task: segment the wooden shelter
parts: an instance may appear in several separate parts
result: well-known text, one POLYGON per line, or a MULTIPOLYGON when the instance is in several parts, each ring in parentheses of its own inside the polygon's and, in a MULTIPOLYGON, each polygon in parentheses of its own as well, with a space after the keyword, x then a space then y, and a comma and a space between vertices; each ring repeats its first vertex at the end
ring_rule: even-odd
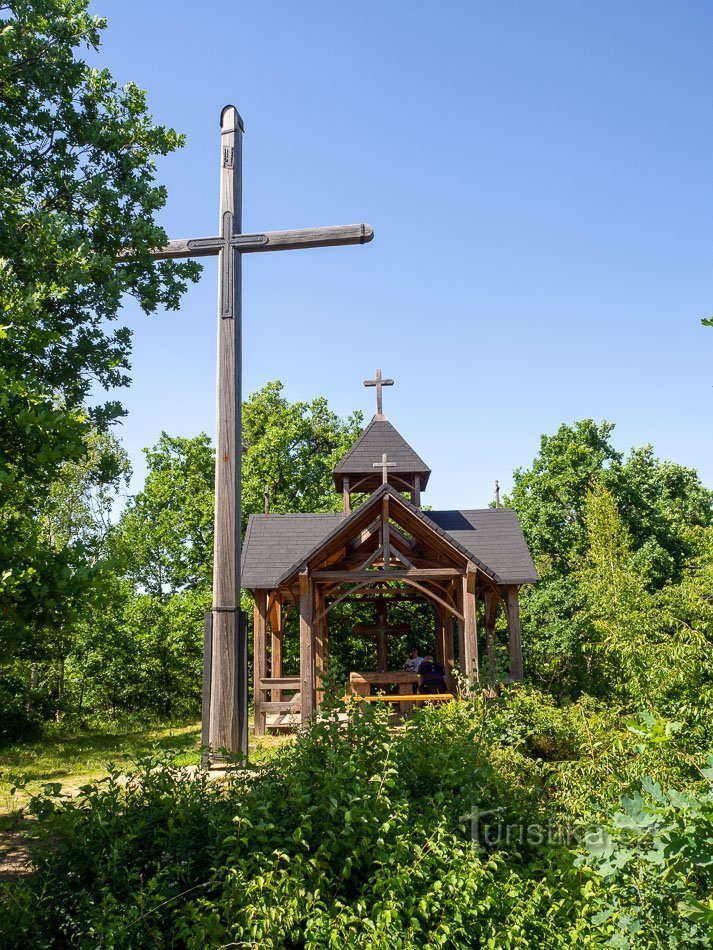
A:
POLYGON ((254 594, 254 702, 256 734, 263 734, 267 726, 309 722, 322 700, 323 675, 329 658, 330 614, 344 600, 377 602, 377 624, 357 631, 375 636, 375 671, 352 671, 352 682, 358 692, 390 683, 412 693, 414 676, 387 669, 385 640, 391 632, 404 632, 404 625, 389 625, 387 611, 390 600, 419 599, 432 604, 434 656, 443 664, 453 687, 454 668, 475 681, 479 678, 481 646, 494 673, 495 623, 501 603, 508 623, 509 678, 520 681, 523 672, 518 593, 521 585, 536 582, 538 577, 514 510, 503 508, 423 512, 419 499, 431 473, 427 466, 380 411, 381 379, 378 375, 379 411, 334 471, 336 490, 343 495, 343 512, 331 514, 254 514, 249 519, 243 551, 242 584, 254 594), (299 611, 299 676, 284 676, 282 666, 285 609, 299 611), (477 620, 479 609, 483 616, 485 636, 481 645, 477 620), (352 495, 365 499, 352 509, 352 495))

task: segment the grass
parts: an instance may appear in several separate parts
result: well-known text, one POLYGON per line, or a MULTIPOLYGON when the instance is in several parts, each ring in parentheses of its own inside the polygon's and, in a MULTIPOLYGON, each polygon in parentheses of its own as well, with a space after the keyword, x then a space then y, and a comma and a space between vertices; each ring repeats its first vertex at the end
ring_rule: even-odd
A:
MULTIPOLYGON (((32 796, 47 790, 47 786, 61 785, 61 795, 74 795, 84 784, 105 778, 109 765, 128 770, 136 760, 158 753, 170 753, 177 766, 199 766, 201 729, 200 722, 184 725, 164 725, 144 726, 112 724, 102 728, 80 729, 61 724, 50 728, 42 739, 0 747, 0 883, 30 873, 32 869, 28 851, 28 839, 32 837, 34 821, 27 813, 25 808, 32 796)), ((257 766, 269 760, 285 742, 293 741, 289 735, 271 735, 256 739, 252 736, 250 744, 250 763, 257 766)))
MULTIPOLYGON (((171 753, 178 766, 194 766, 200 763, 200 722, 186 725, 129 727, 113 724, 101 728, 81 730, 60 725, 55 727, 41 739, 0 747, 0 818, 21 811, 32 795, 41 792, 48 784, 61 784, 63 793, 71 794, 87 783, 107 775, 109 763, 126 770, 137 760, 156 753, 171 753), (21 786, 13 793, 14 786, 21 786)), ((281 736, 268 736, 251 742, 251 762, 258 764, 271 757, 288 738, 281 736)))

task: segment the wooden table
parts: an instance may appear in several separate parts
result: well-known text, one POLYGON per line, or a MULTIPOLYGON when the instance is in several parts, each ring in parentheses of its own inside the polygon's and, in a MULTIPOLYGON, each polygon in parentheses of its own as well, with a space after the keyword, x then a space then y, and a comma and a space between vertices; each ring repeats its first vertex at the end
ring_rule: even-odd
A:
MULTIPOLYGON (((383 687, 396 684, 399 693, 407 695, 415 694, 418 682, 416 673, 401 671, 373 672, 350 672, 350 690, 357 696, 365 697, 370 695, 372 686, 383 687)), ((413 707, 413 701, 403 701, 400 705, 401 713, 409 713, 413 707)))

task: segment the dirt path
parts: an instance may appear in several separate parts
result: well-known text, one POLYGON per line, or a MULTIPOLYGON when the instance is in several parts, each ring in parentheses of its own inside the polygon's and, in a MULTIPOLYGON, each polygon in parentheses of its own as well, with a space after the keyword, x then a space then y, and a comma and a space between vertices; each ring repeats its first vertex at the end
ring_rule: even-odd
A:
POLYGON ((0 826, 0 883, 4 883, 32 873, 32 866, 29 853, 28 842, 34 819, 26 817, 17 817, 8 822, 6 818, 0 826))

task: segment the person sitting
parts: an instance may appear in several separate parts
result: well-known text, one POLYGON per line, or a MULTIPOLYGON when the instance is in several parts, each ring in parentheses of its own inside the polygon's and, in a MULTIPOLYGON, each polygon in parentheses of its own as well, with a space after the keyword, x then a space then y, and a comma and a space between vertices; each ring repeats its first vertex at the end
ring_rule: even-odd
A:
POLYGON ((441 694, 447 692, 445 669, 431 654, 426 654, 418 670, 418 675, 419 685, 418 692, 424 694, 441 694))
POLYGON ((424 658, 421 657, 417 646, 413 645, 409 651, 409 657, 405 662, 403 668, 406 672, 417 673, 424 658))

